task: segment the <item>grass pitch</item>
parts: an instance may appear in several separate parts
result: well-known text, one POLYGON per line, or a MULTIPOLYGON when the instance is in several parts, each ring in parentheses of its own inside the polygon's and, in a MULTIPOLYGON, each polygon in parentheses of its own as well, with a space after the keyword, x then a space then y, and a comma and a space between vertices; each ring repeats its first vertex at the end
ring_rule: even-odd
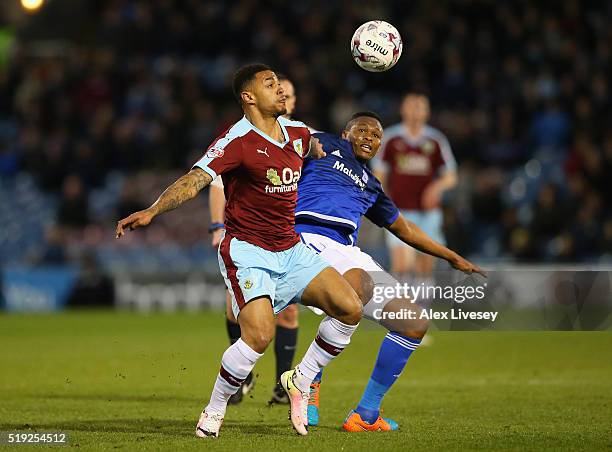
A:
MULTIPOLYGON (((432 345, 420 349, 412 356, 405 371, 384 401, 385 415, 398 420, 401 430, 389 433, 347 434, 339 428, 349 409, 355 406, 372 368, 383 331, 361 327, 349 348, 326 369, 321 392, 321 425, 304 438, 296 436, 288 423, 286 406, 266 407, 273 383, 274 356, 271 348, 255 369, 258 378, 254 393, 239 406, 229 408, 220 439, 197 439, 194 435, 195 422, 209 395, 227 341, 222 313, 140 315, 110 312, 73 312, 35 316, 0 315, 0 431, 61 431, 69 434, 69 443, 58 448, 146 450, 169 450, 200 449, 237 451, 316 450, 405 450, 509 449, 520 450, 612 450, 612 333, 522 332, 434 332, 432 345)), ((297 358, 301 356, 315 333, 318 317, 304 311, 297 358)), ((14 446, 0 446, 15 451, 14 446)))

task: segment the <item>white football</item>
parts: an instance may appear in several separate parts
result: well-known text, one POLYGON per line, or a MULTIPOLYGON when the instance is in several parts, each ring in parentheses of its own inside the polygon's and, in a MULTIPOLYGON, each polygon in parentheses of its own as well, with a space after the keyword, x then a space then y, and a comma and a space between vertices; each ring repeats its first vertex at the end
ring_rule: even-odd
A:
POLYGON ((380 72, 388 70, 395 65, 401 56, 403 44, 401 37, 397 29, 392 25, 384 21, 376 20, 364 23, 356 30, 351 41, 351 50, 353 58, 360 67, 371 72, 380 72))

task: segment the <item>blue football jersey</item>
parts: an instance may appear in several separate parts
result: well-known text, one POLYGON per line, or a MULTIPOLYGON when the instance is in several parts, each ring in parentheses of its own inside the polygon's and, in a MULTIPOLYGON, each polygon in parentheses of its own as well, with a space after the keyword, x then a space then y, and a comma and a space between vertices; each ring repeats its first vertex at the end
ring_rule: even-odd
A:
POLYGON ((358 161, 355 156, 350 142, 332 134, 326 133, 317 133, 312 136, 318 138, 327 154, 323 159, 305 161, 298 185, 298 197, 295 215, 295 228, 298 233, 305 232, 323 235, 346 245, 351 245, 356 242, 361 220, 364 215, 379 227, 385 227, 393 223, 399 215, 399 209, 383 191, 381 184, 375 177, 367 165, 358 161))

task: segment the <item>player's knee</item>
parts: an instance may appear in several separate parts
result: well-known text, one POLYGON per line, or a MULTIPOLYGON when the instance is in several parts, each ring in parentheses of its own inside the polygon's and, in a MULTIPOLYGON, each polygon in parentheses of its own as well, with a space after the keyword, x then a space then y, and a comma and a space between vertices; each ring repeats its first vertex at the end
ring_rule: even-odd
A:
POLYGON ((363 306, 365 306, 371 299, 373 295, 374 287, 374 283, 372 279, 366 272, 362 271, 360 282, 356 291, 357 294, 363 306))
POLYGON ((342 322, 351 325, 355 325, 359 323, 362 317, 363 308, 363 304, 361 300, 357 294, 353 290, 351 296, 348 297, 346 305, 346 312, 342 319, 338 319, 342 322))
POLYGON ((349 283, 361 301, 362 305, 366 305, 373 296, 374 286, 374 282, 368 273, 361 269, 351 269, 344 274, 343 276, 349 283))
POLYGON ((400 325, 395 327, 392 331, 402 335, 403 336, 415 339, 422 339, 425 335, 429 326, 429 322, 425 320, 421 321, 413 321, 405 325, 400 325))
POLYGON ((243 329, 241 337, 243 341, 258 353, 263 353, 273 339, 275 334, 275 325, 273 324, 269 326, 260 325, 256 328, 250 329, 246 331, 243 329))
POLYGON ((277 325, 281 327, 286 328, 293 329, 298 327, 298 306, 294 304, 288 307, 280 313, 278 314, 277 319, 277 325))
POLYGON ((249 340, 244 340, 252 349, 258 353, 264 353, 270 343, 274 337, 274 334, 269 332, 258 332, 250 336, 249 340))

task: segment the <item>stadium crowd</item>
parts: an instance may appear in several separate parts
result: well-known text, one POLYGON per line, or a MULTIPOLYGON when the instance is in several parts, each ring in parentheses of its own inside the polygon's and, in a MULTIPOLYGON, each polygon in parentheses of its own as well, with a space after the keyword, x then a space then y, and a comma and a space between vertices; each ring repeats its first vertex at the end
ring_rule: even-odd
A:
MULTIPOLYGON (((150 203, 167 184, 190 166, 214 137, 241 115, 230 89, 231 74, 239 64, 249 61, 264 61, 294 80, 298 97, 296 117, 321 130, 339 131, 352 112, 365 108, 379 112, 387 125, 399 120, 398 109, 402 94, 413 89, 429 94, 432 105, 432 123, 447 135, 459 164, 460 185, 445 200, 445 229, 449 245, 464 255, 498 261, 600 261, 612 259, 612 186, 605 179, 612 171, 612 115, 609 74, 612 69, 612 3, 574 0, 559 2, 465 0, 450 2, 287 2, 247 0, 231 2, 113 0, 109 2, 92 2, 79 27, 69 27, 48 46, 27 21, 18 33, 11 54, 0 66, 0 186, 6 195, 24 185, 52 208, 39 229, 22 226, 30 217, 15 218, 13 205, 4 201, 0 215, 16 224, 0 236, 0 250, 5 249, 22 234, 37 234, 44 238, 36 251, 20 246, 22 261, 53 262, 75 259, 73 249, 112 250, 114 221, 150 203), (397 26, 404 38, 404 53, 397 66, 386 74, 370 74, 358 68, 350 58, 349 41, 356 26, 372 18, 385 19, 397 26)), ((174 257, 198 244, 208 254, 206 200, 201 197, 202 209, 176 211, 156 221, 156 226, 130 238, 132 246, 172 245, 174 257)), ((383 247, 377 236, 363 238, 368 247, 383 247)), ((38 20, 54 20, 51 3, 38 20)), ((0 263, 16 257, 3 252, 0 263)), ((28 235, 23 243, 38 243, 28 235)))

